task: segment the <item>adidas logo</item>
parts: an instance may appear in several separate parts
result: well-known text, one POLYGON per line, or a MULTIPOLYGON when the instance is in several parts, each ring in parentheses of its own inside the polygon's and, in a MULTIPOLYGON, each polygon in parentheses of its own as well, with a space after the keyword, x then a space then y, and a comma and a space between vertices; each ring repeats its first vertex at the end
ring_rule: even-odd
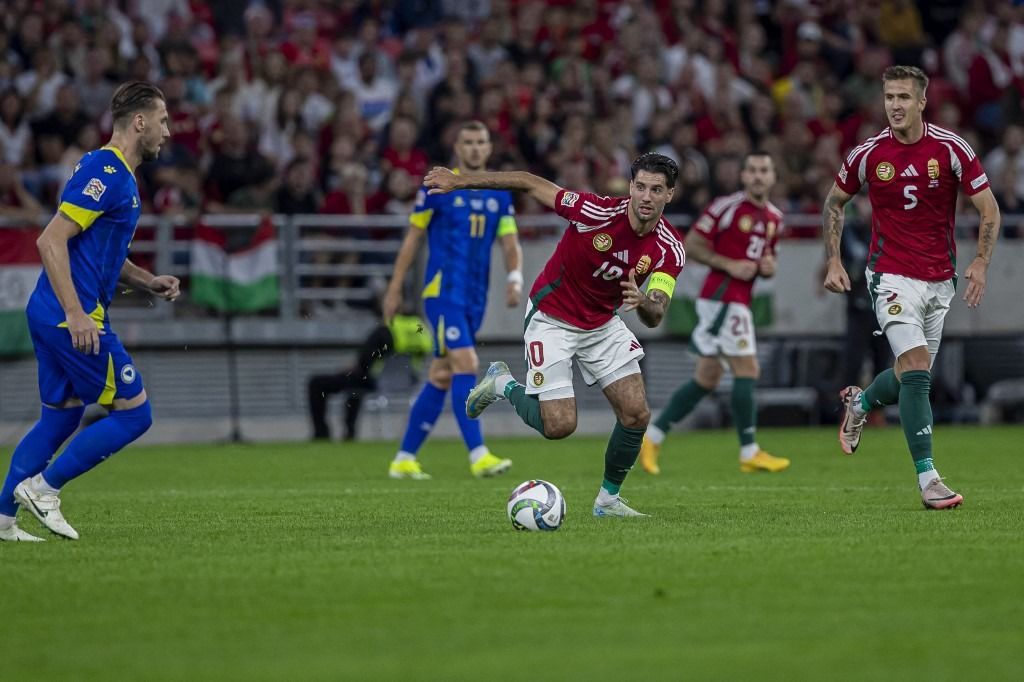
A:
POLYGON ((926 425, 925 427, 917 432, 916 435, 923 436, 932 435, 932 425, 926 425))
POLYGON ((641 349, 642 347, 640 343, 637 340, 633 339, 630 344, 629 351, 632 351, 641 349))
POLYGON ((900 175, 900 177, 918 177, 919 175, 912 163, 911 165, 906 168, 900 175))
POLYGON ((629 257, 628 250, 621 250, 613 254, 615 258, 627 264, 629 263, 629 257))

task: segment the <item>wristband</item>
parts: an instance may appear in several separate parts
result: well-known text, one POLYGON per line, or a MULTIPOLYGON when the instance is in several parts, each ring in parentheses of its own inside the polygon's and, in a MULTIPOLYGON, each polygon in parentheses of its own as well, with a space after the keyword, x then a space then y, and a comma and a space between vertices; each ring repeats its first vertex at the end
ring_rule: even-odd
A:
POLYGON ((523 275, 521 270, 513 270, 508 273, 507 280, 508 283, 511 283, 521 287, 524 281, 523 275))

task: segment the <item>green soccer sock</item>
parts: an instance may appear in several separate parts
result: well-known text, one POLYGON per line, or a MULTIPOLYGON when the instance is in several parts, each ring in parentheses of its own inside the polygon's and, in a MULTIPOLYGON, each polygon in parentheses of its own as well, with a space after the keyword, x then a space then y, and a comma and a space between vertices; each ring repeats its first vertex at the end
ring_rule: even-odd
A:
POLYGON ((756 440, 756 405, 754 397, 754 389, 755 379, 749 378, 735 377, 733 383, 731 394, 731 405, 734 423, 741 445, 752 445, 756 440))
POLYGON ((525 385, 515 382, 505 387, 505 395, 523 422, 543 435, 545 434, 539 399, 535 396, 526 394, 525 385))
POLYGON ((617 495, 628 473, 636 462, 644 434, 646 429, 635 429, 626 427, 617 421, 610 438, 605 455, 605 468, 602 488, 612 495, 617 495))
POLYGON ((654 422, 654 425, 664 432, 668 432, 674 424, 685 418, 710 391, 702 386, 694 380, 690 380, 674 392, 666 406, 654 422))
POLYGON ((923 370, 911 370, 903 373, 900 379, 899 402, 899 410, 902 427, 917 470, 919 474, 932 469, 932 412, 930 401, 931 373, 923 370))
POLYGON ((866 412, 876 408, 894 404, 901 399, 901 384, 891 367, 878 374, 873 381, 863 392, 861 396, 861 407, 866 412))

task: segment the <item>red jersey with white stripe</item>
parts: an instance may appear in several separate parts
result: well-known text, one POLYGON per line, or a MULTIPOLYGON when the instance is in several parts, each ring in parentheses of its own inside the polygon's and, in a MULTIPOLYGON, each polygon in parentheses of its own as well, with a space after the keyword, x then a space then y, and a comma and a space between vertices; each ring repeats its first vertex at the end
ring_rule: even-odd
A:
POLYGON ((872 236, 868 265, 874 272, 895 274, 927 281, 950 280, 955 274, 954 221, 958 187, 970 196, 989 188, 989 181, 974 151, 966 141, 949 131, 925 122, 923 136, 913 144, 899 143, 889 127, 852 150, 835 177, 836 186, 852 196, 866 181, 872 210, 872 236))
POLYGON ((553 254, 534 283, 529 296, 536 307, 548 315, 584 330, 595 329, 608 322, 622 303, 623 293, 619 282, 628 280, 630 270, 635 270, 635 280, 640 287, 654 273, 663 273, 673 279, 677 278, 685 262, 683 244, 675 230, 663 216, 654 229, 641 237, 634 232, 627 215, 629 197, 604 197, 589 193, 563 190, 557 192, 555 211, 570 222, 553 254))
MULTIPOLYGON (((745 192, 738 192, 713 200, 695 223, 694 228, 711 242, 715 253, 733 260, 748 260, 759 263, 763 255, 775 254, 778 238, 783 228, 783 213, 769 201, 761 207, 748 198, 745 192)), ((699 298, 750 305, 754 280, 746 281, 734 279, 724 270, 712 268, 705 280, 699 298)))

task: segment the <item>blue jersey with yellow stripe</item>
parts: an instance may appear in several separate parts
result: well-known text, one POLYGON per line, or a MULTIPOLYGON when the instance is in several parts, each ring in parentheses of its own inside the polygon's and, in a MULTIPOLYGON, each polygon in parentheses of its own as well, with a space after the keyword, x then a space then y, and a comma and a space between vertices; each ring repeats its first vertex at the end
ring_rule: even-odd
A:
MULTIPOLYGON (((82 227, 82 231, 68 242, 71 277, 83 309, 101 325, 108 325, 106 312, 115 293, 120 273, 125 261, 142 210, 136 180, 121 151, 113 147, 105 147, 85 154, 76 166, 61 195, 58 211, 82 227)), ((62 325, 65 321, 65 314, 44 269, 26 308, 27 316, 33 321, 46 325, 62 325)))
POLYGON ((508 191, 490 190, 460 190, 445 194, 429 195, 425 189, 420 189, 410 221, 413 226, 427 230, 429 252, 425 275, 423 299, 440 299, 449 304, 459 306, 482 316, 486 304, 489 281, 492 246, 496 238, 517 232, 511 195, 508 191))

